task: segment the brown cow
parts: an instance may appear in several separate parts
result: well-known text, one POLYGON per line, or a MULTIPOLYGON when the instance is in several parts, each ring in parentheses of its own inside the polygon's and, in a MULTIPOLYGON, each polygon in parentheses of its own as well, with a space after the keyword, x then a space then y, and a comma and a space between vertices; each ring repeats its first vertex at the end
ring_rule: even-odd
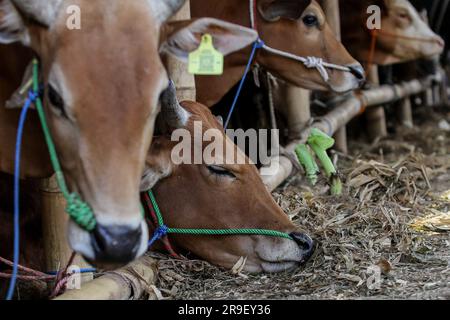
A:
MULTIPOLYGON (((352 72, 346 72, 328 69, 330 77, 327 83, 319 74, 316 69, 309 69, 302 63, 263 50, 259 51, 255 62, 278 77, 294 85, 314 90, 331 90, 337 92, 345 92, 359 87, 364 80, 364 71, 359 63, 351 57, 344 47, 336 38, 327 22, 323 11, 317 2, 313 0, 258 0, 255 23, 261 39, 270 47, 303 57, 312 56, 320 58, 327 62, 351 68, 352 72)), ((211 106, 218 102, 241 78, 250 55, 250 48, 246 48, 227 58, 224 75, 220 77, 201 76, 196 78, 197 90, 197 101, 211 106)), ((250 27, 250 0, 191 0, 191 9, 193 17, 200 17, 209 16, 250 27)))
MULTIPOLYGON (((171 128, 183 129, 190 133, 193 146, 198 142, 194 140, 195 123, 202 123, 202 134, 213 128, 216 142, 227 150, 232 150, 240 160, 239 164, 224 163, 218 154, 214 154, 212 161, 196 165, 190 164, 178 164, 176 157, 172 154, 177 143, 171 140, 171 130, 166 134, 154 137, 147 161, 148 167, 142 183, 142 190, 148 190, 152 187, 166 224, 174 228, 205 228, 218 229, 241 228, 258 228, 285 232, 291 235, 294 240, 261 236, 205 236, 169 235, 175 245, 192 253, 214 264, 228 268, 232 267, 240 257, 247 257, 245 270, 249 272, 277 272, 291 269, 306 261, 313 251, 313 242, 310 237, 294 226, 287 216, 276 203, 264 185, 257 169, 237 146, 225 135, 222 124, 212 114, 206 106, 195 102, 185 101, 180 104, 176 101, 175 93, 169 89, 163 96, 163 110, 171 128)), ((200 150, 204 151, 208 144, 203 142, 200 150)))
POLYGON ((367 11, 378 7, 381 11, 381 29, 377 30, 376 46, 373 57, 372 62, 376 64, 383 65, 401 62, 438 55, 442 53, 445 45, 443 39, 433 32, 410 2, 406 0, 347 0, 341 1, 342 33, 343 42, 352 54, 360 61, 368 62, 369 59, 373 34, 368 28, 367 24, 369 17, 376 12, 372 10, 370 15, 367 11))
MULTIPOLYGON (((10 44, 19 41, 22 45, 3 46, 0 51, 2 61, 12 61, 11 65, 2 66, 0 106, 5 105, 5 101, 20 84, 20 76, 34 51, 40 59, 42 79, 45 91, 44 109, 70 191, 77 192, 93 210, 97 223, 94 232, 88 233, 70 221, 68 235, 72 248, 92 262, 108 267, 126 263, 143 254, 147 247, 148 232, 140 211, 139 185, 147 152, 151 141, 160 93, 167 87, 168 77, 159 55, 161 46, 183 56, 199 45, 199 39, 203 33, 211 33, 218 37, 227 37, 217 49, 229 53, 247 46, 257 38, 254 31, 212 19, 204 19, 172 28, 170 35, 160 32, 162 24, 183 4, 184 0, 142 0, 129 2, 118 0, 49 0, 0 0, 0 43, 10 44), (73 5, 81 8, 81 30, 72 30, 66 26, 68 8, 73 5)), ((25 141, 23 177, 47 176, 51 172, 36 118, 33 114, 27 126, 25 141), (27 138, 35 135, 38 143, 28 142, 27 138)), ((14 139, 4 138, 13 135, 19 111, 0 108, 0 137, 3 141, 0 150, 0 169, 11 174, 14 139)))

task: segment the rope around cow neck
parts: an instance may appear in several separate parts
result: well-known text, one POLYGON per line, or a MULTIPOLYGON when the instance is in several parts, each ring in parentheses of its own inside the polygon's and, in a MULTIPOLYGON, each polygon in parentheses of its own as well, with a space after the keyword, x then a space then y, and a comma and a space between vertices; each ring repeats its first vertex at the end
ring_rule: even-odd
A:
MULTIPOLYGON (((348 67, 344 66, 330 63, 325 61, 321 58, 312 56, 304 57, 287 52, 277 49, 271 47, 267 45, 262 41, 258 39, 262 44, 262 49, 272 54, 303 63, 307 69, 311 69, 315 68, 319 73, 325 82, 329 82, 329 75, 327 69, 332 69, 350 73, 353 71, 348 67)), ((256 0, 249 0, 250 18, 251 24, 251 28, 257 31, 256 12, 256 0)))
POLYGON ((81 200, 80 196, 76 193, 70 193, 65 180, 58 157, 55 145, 52 138, 46 118, 41 98, 38 93, 39 89, 39 67, 37 59, 33 59, 33 92, 36 98, 34 102, 36 107, 41 124, 45 139, 49 152, 51 163, 55 172, 58 185, 67 203, 66 211, 72 220, 83 229, 89 232, 93 231, 96 225, 95 217, 92 210, 88 204, 81 200))
POLYGON ((158 240, 169 234, 179 234, 199 236, 203 235, 216 236, 239 235, 257 235, 275 237, 283 238, 287 239, 292 240, 292 237, 288 234, 283 232, 271 230, 263 229, 242 228, 220 229, 211 229, 197 228, 193 229, 189 228, 171 228, 165 225, 163 217, 154 195, 151 190, 147 192, 149 197, 158 221, 158 225, 153 235, 148 244, 149 248, 158 240))

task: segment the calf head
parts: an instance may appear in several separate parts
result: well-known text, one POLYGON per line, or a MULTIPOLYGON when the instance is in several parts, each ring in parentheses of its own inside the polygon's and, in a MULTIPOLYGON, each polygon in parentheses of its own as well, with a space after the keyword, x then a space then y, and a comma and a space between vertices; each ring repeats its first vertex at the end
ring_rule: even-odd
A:
MULTIPOLYGON (((86 0, 2 0, 0 6, 0 42, 7 43, 19 41, 33 50, 40 59, 42 82, 44 86, 44 108, 65 177, 71 192, 76 192, 93 210, 97 223, 95 230, 89 234, 70 221, 68 236, 72 248, 83 255, 89 261, 105 268, 116 267, 131 261, 146 251, 148 236, 147 228, 142 216, 139 195, 139 185, 148 149, 153 135, 154 123, 158 110, 160 93, 167 87, 168 78, 160 58, 160 47, 185 54, 198 44, 201 34, 221 23, 213 21, 182 25, 171 34, 162 39, 161 25, 184 4, 184 0, 141 0, 137 1, 103 0, 92 1, 86 0), (70 30, 66 25, 68 8, 74 5, 81 9, 81 29, 70 30)), ((257 37, 250 32, 250 37, 244 37, 244 47, 257 37)))
POLYGON ((330 78, 326 83, 316 69, 309 69, 297 62, 274 55, 263 51, 259 58, 259 62, 273 73, 295 85, 313 90, 330 90, 340 93, 359 88, 365 79, 364 71, 361 65, 350 55, 342 44, 336 37, 332 29, 327 22, 325 14, 319 4, 314 0, 257 0, 258 16, 257 23, 260 37, 271 47, 300 56, 306 57, 311 56, 321 58, 327 62, 350 68, 351 72, 345 72, 327 68, 330 78))
POLYGON ((147 167, 142 183, 142 191, 152 188, 167 226, 175 228, 207 228, 211 229, 254 228, 274 230, 291 234, 293 240, 263 236, 207 236, 169 235, 176 246, 219 266, 230 268, 242 257, 247 257, 245 269, 250 272, 276 272, 290 269, 306 261, 313 251, 313 243, 309 236, 296 228, 287 216, 275 202, 261 180, 257 169, 250 161, 225 134, 222 125, 211 113, 207 107, 198 103, 185 101, 180 104, 176 101, 175 93, 168 90, 163 96, 162 110, 171 128, 168 133, 154 138, 147 160, 147 167), (177 142, 172 141, 170 134, 175 137, 180 131, 192 146, 190 153, 195 147, 204 153, 209 144, 198 139, 198 133, 213 137, 214 143, 224 150, 232 151, 237 164, 224 160, 224 154, 211 152, 211 157, 200 164, 184 164, 178 159, 177 142), (202 128, 199 133, 196 128, 200 123, 202 128))
POLYGON ((376 46, 373 55, 373 63, 382 65, 408 61, 423 58, 428 58, 442 53, 445 45, 443 39, 433 32, 424 19, 408 0, 351 0, 342 2, 341 6, 343 37, 343 41, 353 55, 361 61, 368 61, 370 55, 372 38, 374 35, 373 31, 368 30, 367 23, 370 15, 381 13, 381 25, 379 30, 375 30, 376 34, 376 46), (367 11, 369 7, 380 11, 367 11))

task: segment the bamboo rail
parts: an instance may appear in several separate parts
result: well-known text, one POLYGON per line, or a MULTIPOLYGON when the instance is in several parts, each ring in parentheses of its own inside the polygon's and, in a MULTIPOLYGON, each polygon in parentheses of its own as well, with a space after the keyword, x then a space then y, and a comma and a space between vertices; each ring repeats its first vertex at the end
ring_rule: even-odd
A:
POLYGON ((80 289, 68 290, 54 300, 140 300, 146 293, 151 294, 151 285, 155 282, 157 270, 155 261, 151 258, 147 257, 143 257, 124 268, 104 275, 82 285, 80 289))

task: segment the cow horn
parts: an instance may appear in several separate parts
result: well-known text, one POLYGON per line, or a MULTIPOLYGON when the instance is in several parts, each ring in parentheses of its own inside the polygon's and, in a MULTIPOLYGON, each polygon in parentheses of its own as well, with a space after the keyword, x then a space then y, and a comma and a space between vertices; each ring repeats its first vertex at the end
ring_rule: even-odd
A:
POLYGON ((175 128, 185 127, 190 117, 190 113, 183 108, 180 104, 177 98, 176 93, 176 89, 174 84, 172 80, 171 80, 167 89, 162 93, 161 98, 161 112, 164 119, 170 127, 175 128))
POLYGON ((26 16, 27 16, 46 26, 50 26, 55 20, 59 11, 61 4, 63 0, 48 0, 44 1, 40 0, 11 0, 14 5, 26 16))
POLYGON ((178 11, 184 4, 186 0, 150 0, 150 5, 152 6, 154 13, 158 20, 162 23, 166 21, 178 11))

